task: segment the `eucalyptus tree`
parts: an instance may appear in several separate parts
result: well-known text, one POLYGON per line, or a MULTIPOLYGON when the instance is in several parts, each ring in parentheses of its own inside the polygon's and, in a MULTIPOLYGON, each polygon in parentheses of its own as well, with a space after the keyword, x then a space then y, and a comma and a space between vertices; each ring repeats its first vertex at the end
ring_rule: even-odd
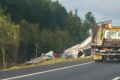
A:
POLYGON ((1 16, 0 19, 0 48, 2 55, 2 63, 4 68, 8 66, 6 65, 8 65, 12 64, 16 62, 17 52, 17 51, 19 44, 19 25, 16 25, 11 22, 10 21, 7 17, 3 16, 1 16))

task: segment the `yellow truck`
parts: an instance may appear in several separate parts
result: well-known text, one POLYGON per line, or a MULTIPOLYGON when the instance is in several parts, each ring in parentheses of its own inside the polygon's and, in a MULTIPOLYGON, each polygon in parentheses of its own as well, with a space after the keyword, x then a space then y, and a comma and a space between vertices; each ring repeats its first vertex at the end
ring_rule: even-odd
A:
POLYGON ((91 49, 94 61, 115 61, 113 60, 117 61, 120 61, 120 26, 112 26, 112 25, 111 21, 104 21, 106 22, 101 22, 96 24, 96 25, 93 29, 93 34, 92 38, 91 49))

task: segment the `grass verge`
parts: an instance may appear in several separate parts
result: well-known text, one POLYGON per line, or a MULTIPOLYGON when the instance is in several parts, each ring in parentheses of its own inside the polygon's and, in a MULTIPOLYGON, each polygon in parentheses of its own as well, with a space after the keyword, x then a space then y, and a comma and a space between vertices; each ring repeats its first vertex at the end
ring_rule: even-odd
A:
POLYGON ((76 59, 68 58, 70 59, 61 58, 57 58, 49 60, 47 60, 43 62, 38 64, 25 65, 21 65, 10 67, 12 68, 1 70, 4 71, 9 70, 13 70, 20 69, 33 67, 38 66, 47 65, 52 64, 65 62, 69 62, 80 61, 85 61, 93 59, 92 58, 92 56, 88 56, 86 57, 81 57, 76 59))

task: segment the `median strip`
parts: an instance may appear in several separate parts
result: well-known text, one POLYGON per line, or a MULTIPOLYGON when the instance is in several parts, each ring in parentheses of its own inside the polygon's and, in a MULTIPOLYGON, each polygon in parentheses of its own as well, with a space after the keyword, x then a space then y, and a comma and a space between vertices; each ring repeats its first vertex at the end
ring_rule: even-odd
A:
POLYGON ((3 79, 1 80, 11 80, 21 78, 27 77, 40 74, 51 72, 60 70, 67 69, 75 67, 89 64, 93 63, 93 61, 91 62, 89 62, 75 65, 64 67, 50 70, 39 72, 28 74, 14 77, 3 79))

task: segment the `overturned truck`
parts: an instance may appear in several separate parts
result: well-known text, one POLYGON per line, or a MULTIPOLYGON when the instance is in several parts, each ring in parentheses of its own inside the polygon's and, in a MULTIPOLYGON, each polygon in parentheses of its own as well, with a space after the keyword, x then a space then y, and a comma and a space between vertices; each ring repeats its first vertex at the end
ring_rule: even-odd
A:
POLYGON ((94 58, 94 61, 120 61, 120 26, 112 26, 112 25, 111 21, 104 21, 106 22, 101 22, 97 24, 96 25, 93 29, 93 33, 92 40, 91 48, 92 54, 94 58))

